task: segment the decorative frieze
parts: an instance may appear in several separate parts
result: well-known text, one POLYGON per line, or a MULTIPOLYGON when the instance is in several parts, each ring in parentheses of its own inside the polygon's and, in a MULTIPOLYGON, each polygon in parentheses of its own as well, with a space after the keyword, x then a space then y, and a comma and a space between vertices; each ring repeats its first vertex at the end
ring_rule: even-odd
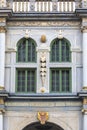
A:
POLYGON ((61 21, 52 21, 54 22, 49 21, 45 22, 46 21, 40 21, 42 22, 36 21, 37 22, 34 21, 24 22, 20 21, 22 22, 7 22, 7 26, 15 26, 13 27, 17 26, 21 27, 19 26, 25 26, 32 27, 30 26, 41 27, 39 26, 46 27, 51 27, 49 26, 54 27, 58 27, 62 26, 67 27, 65 26, 70 27, 68 26, 72 27, 70 26, 77 27, 78 27, 82 24, 80 22, 68 21, 64 22, 64 21, 59 22, 61 21))

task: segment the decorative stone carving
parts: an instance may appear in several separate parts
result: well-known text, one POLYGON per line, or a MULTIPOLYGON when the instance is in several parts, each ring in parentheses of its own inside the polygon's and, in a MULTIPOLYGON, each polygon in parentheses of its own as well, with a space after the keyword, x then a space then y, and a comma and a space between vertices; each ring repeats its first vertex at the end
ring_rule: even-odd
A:
POLYGON ((87 0, 82 0, 82 8, 87 8, 87 0))
POLYGON ((5 33, 6 32, 6 28, 2 26, 0 28, 0 33, 5 33))
POLYGON ((44 52, 41 53, 40 62, 40 73, 42 84, 43 88, 44 86, 46 75, 46 53, 44 52))
POLYGON ((83 105, 87 105, 87 98, 84 98, 83 101, 83 105))
POLYGON ((49 116, 48 117, 48 112, 38 112, 38 117, 37 117, 41 124, 44 125, 47 120, 48 120, 49 116))
POLYGON ((58 0, 52 0, 52 9, 53 11, 57 11, 57 4, 58 0))
POLYGON ((30 11, 35 11, 35 0, 29 0, 30 2, 30 11))
POLYGON ((4 90, 4 86, 0 86, 0 90, 4 90))
POLYGON ((6 0, 0 0, 0 7, 6 7, 6 0))
POLYGON ((64 22, 65 21, 58 22, 60 21, 49 22, 51 21, 45 22, 40 22, 36 21, 38 22, 32 21, 28 21, 30 22, 7 22, 7 26, 31 26, 29 27, 33 26, 37 27, 37 26, 41 27, 39 26, 48 27, 52 26, 51 27, 53 26, 54 27, 66 26, 64 27, 68 26, 72 27, 70 26, 78 27, 76 26, 81 26, 81 22, 75 22, 71 21, 73 22, 68 21, 64 22))
POLYGON ((44 43, 46 42, 46 36, 45 35, 41 35, 41 42, 44 43))

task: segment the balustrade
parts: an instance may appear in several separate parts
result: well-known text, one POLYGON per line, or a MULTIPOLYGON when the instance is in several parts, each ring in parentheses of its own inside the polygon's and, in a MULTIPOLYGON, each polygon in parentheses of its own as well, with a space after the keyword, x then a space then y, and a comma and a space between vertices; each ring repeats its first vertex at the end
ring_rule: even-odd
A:
POLYGON ((13 12, 17 13, 21 13, 25 12, 23 13, 30 12, 73 12, 75 11, 75 7, 77 7, 77 5, 81 5, 77 3, 80 3, 80 0, 7 0, 7 5, 8 7, 13 9, 13 12))

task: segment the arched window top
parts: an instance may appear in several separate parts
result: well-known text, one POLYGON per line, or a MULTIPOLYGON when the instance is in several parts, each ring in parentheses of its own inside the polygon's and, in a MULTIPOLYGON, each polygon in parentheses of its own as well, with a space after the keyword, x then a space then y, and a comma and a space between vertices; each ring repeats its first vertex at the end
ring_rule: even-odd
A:
POLYGON ((65 38, 61 39, 55 38, 57 39, 54 39, 51 43, 51 61, 54 62, 70 62, 71 58, 70 49, 70 42, 66 39, 65 38))
POLYGON ((30 38, 26 39, 27 38, 22 38, 22 40, 21 38, 17 44, 17 62, 35 62, 36 60, 36 44, 34 40, 30 38))

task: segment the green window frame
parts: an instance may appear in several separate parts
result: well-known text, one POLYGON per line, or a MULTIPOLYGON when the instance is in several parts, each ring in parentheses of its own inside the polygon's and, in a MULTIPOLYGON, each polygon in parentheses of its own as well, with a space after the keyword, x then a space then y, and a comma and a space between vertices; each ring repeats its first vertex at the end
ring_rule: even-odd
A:
POLYGON ((29 93, 35 93, 36 91, 36 70, 34 67, 33 69, 31 68, 25 69, 27 68, 22 69, 24 68, 20 69, 22 68, 17 68, 16 71, 16 92, 22 93, 26 93, 24 92, 29 93))
POLYGON ((36 44, 34 40, 30 38, 29 39, 23 38, 18 42, 17 47, 17 62, 36 62, 36 44))
POLYGON ((65 92, 63 93, 70 92, 71 92, 71 68, 51 68, 50 70, 51 76, 51 80, 50 78, 51 82, 50 80, 51 88, 50 92, 59 93, 57 92, 61 93, 65 92))
POLYGON ((69 41, 65 39, 66 38, 60 39, 57 38, 53 40, 51 44, 51 57, 50 55, 51 62, 70 62, 71 60, 71 54, 70 49, 70 45, 69 41))

